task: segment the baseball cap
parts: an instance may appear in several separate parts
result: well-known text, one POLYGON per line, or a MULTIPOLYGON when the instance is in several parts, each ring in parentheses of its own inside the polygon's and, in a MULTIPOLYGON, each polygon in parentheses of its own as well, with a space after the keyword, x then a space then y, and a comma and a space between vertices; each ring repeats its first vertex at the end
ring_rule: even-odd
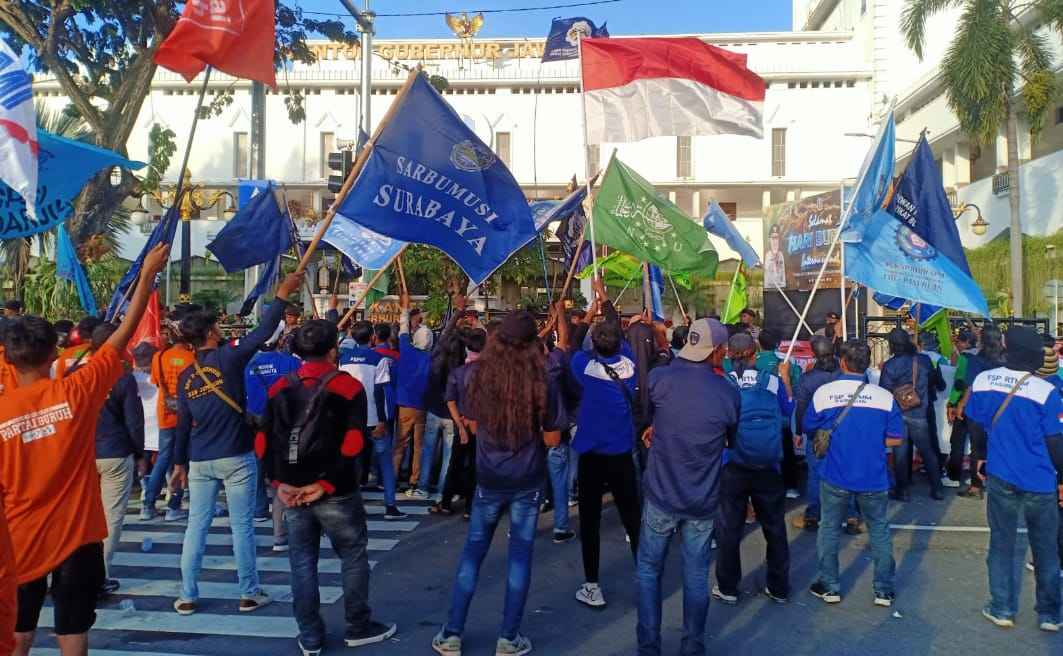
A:
POLYGON ((691 324, 686 343, 680 351, 678 357, 694 362, 701 362, 708 358, 717 347, 726 343, 728 336, 727 329, 716 319, 697 319, 691 324))

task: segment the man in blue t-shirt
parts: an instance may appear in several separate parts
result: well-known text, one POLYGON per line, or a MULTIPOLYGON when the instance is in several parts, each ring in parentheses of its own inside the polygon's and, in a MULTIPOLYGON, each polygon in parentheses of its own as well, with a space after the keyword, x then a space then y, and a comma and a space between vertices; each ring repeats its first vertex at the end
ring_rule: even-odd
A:
POLYGON ((672 536, 681 535, 683 558, 683 654, 705 654, 705 624, 710 601, 708 583, 712 537, 719 504, 722 459, 726 442, 734 437, 739 415, 739 393, 713 369, 719 366, 725 353, 726 328, 716 320, 699 319, 690 326, 686 343, 669 366, 655 368, 649 375, 648 386, 652 424, 642 435, 648 451, 643 487, 645 498, 637 557, 637 575, 639 592, 637 634, 639 655, 661 654, 661 578, 672 536))
POLYGON ((818 579, 809 589, 812 594, 829 604, 841 602, 838 555, 841 528, 850 497, 854 496, 868 526, 874 569, 874 604, 890 608, 895 598, 894 584, 895 568, 887 512, 889 481, 885 448, 898 446, 904 436, 904 426, 900 410, 890 392, 866 381, 864 375, 870 363, 870 350, 864 341, 852 340, 845 344, 841 361, 842 376, 817 388, 801 425, 811 440, 819 429, 831 432, 829 448, 819 462, 821 509, 821 523, 817 537, 818 579))
POLYGON ((400 299, 401 312, 400 319, 399 346, 400 356, 393 369, 396 380, 397 423, 393 455, 393 467, 397 475, 400 471, 405 453, 412 440, 411 469, 407 497, 420 500, 428 499, 428 492, 417 488, 420 477, 421 457, 426 418, 424 398, 430 370, 433 341, 433 332, 422 323, 422 316, 418 309, 411 310, 409 295, 404 293, 400 299))
POLYGON ((1063 399, 1051 383, 1036 376, 1036 372, 1043 364, 1044 353, 1040 336, 1029 328, 1013 327, 1006 334, 1005 366, 982 372, 973 380, 964 416, 983 427, 986 435, 986 447, 977 451, 986 454, 983 474, 981 461, 977 470, 986 480, 990 541, 987 561, 990 592, 989 604, 981 611, 989 621, 1000 627, 1012 627, 1018 610, 1021 560, 1015 552, 1019 518, 1024 517, 1035 565, 1037 609, 1040 629, 1057 633, 1061 625, 1060 561, 1057 549, 1058 507, 1063 495, 1063 422, 1063 399))

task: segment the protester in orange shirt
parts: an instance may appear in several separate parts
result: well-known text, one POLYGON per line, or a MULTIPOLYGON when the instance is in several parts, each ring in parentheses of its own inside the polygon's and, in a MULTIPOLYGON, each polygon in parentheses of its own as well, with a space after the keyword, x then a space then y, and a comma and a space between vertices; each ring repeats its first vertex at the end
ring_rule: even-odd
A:
POLYGON ((102 322, 98 317, 88 316, 80 320, 70 338, 71 345, 61 351, 53 366, 52 377, 56 379, 62 379, 67 372, 83 365, 90 359, 92 354, 91 345, 91 334, 102 322))
MULTIPOLYGON (((148 521, 156 517, 156 502, 173 462, 177 420, 177 389, 179 376, 195 361, 195 351, 181 336, 177 327, 181 319, 191 311, 200 309, 198 305, 179 305, 166 319, 164 331, 172 345, 152 356, 150 381, 160 389, 157 399, 157 413, 159 425, 159 448, 155 465, 145 485, 145 497, 141 512, 141 520, 148 521)), ((173 521, 184 519, 187 515, 181 508, 183 490, 178 489, 171 495, 164 520, 173 521)))
POLYGON ((19 388, 6 394, 0 406, 0 486, 15 557, 18 604, 15 656, 28 655, 51 578, 51 592, 54 608, 54 629, 63 656, 87 655, 87 632, 94 622, 97 594, 104 579, 103 540, 108 535, 95 459, 95 431, 101 407, 124 370, 120 356, 144 313, 155 275, 160 272, 169 256, 168 245, 159 245, 144 258, 141 277, 121 325, 85 365, 61 379, 49 379, 49 371, 55 358, 56 332, 50 323, 36 317, 22 317, 8 325, 4 341, 6 357, 17 370, 19 388))
POLYGON ((9 656, 15 648, 14 634, 15 630, 17 613, 16 594, 17 589, 14 556, 6 521, 1 507, 0 509, 0 656, 9 656))

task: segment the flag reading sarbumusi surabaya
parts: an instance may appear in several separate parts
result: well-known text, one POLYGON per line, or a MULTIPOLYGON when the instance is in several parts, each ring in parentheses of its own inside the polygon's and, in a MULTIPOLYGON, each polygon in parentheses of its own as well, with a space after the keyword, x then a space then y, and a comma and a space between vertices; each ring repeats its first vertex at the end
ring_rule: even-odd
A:
POLYGON ((275 0, 187 0, 183 13, 156 53, 155 62, 159 65, 178 73, 189 82, 208 65, 239 78, 258 80, 276 89, 274 61, 275 39, 275 0))
POLYGON ((594 204, 593 213, 595 241, 631 254, 640 260, 655 264, 670 272, 697 272, 710 275, 715 273, 719 258, 703 228, 688 217, 674 204, 658 195, 654 187, 635 172, 614 157, 606 172, 594 204))
POLYGON ((766 86, 764 80, 748 69, 746 55, 725 50, 705 43, 696 38, 589 38, 582 40, 582 74, 588 143, 631 142, 657 136, 683 136, 737 134, 761 138, 763 133, 763 106, 766 86))
POLYGON ((538 235, 524 192, 504 164, 477 136, 422 75, 417 75, 379 134, 364 166, 336 213, 380 234, 397 240, 432 245, 447 253, 475 283, 482 282, 516 251, 538 235))

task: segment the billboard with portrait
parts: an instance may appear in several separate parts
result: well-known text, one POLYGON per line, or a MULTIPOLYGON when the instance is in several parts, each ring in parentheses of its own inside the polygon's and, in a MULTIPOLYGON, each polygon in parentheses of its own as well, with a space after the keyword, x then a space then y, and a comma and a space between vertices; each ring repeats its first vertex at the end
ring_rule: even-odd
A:
MULTIPOLYGON (((828 251, 841 217, 841 192, 837 190, 769 207, 765 219, 764 286, 766 290, 811 290, 828 251)), ((840 248, 836 248, 820 284, 820 288, 838 288, 840 284, 840 248)))

